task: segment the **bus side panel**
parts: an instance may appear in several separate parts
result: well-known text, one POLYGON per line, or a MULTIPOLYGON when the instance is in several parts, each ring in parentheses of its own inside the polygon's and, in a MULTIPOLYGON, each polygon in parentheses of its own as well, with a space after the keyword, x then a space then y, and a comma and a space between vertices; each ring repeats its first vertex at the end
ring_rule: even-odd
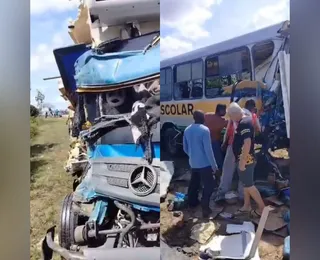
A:
MULTIPOLYGON (((182 130, 192 123, 194 122, 192 117, 193 111, 197 110, 201 110, 206 113, 210 112, 214 114, 217 104, 224 104, 228 107, 230 103, 230 97, 222 97, 220 98, 209 99, 193 100, 186 100, 166 102, 161 102, 161 126, 167 123, 171 123, 172 124, 179 129, 182 130)), ((243 98, 238 102, 241 107, 244 107, 245 103, 248 99, 252 99, 256 100, 257 108, 260 109, 261 101, 254 98, 243 98)))

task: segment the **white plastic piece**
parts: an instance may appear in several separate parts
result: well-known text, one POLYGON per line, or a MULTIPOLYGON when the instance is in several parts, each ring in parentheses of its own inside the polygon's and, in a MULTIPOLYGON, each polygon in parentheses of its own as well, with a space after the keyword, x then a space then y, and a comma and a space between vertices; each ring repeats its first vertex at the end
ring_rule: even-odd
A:
POLYGON ((241 234, 235 234, 227 236, 216 236, 211 239, 207 244, 200 247, 200 251, 204 252, 208 249, 216 252, 220 252, 220 255, 216 256, 215 255, 215 259, 243 259, 259 260, 260 258, 258 252, 258 245, 261 239, 262 234, 270 211, 273 210, 271 207, 267 206, 262 213, 256 233, 250 226, 250 224, 246 223, 241 227, 229 226, 229 232, 237 231, 237 232, 241 231, 241 234), (243 231, 240 229, 244 229, 243 231))
POLYGON ((160 18, 160 0, 102 0, 85 0, 85 3, 89 10, 90 15, 98 16, 101 24, 105 26, 112 26, 121 25, 132 22, 136 21, 140 22, 141 21, 145 22, 159 20, 160 18))
POLYGON ((252 222, 245 222, 241 225, 232 224, 228 224, 227 227, 226 232, 229 234, 238 234, 242 232, 254 232, 254 226, 252 222))
POLYGON ((173 161, 161 161, 161 165, 164 169, 163 173, 162 171, 159 177, 160 179, 160 197, 162 198, 166 196, 167 194, 168 188, 170 184, 172 177, 174 173, 174 165, 173 161))

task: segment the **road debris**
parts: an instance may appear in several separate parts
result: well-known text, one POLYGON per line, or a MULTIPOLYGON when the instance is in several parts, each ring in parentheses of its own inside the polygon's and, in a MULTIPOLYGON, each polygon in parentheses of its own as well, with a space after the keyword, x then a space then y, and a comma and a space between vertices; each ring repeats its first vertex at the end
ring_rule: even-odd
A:
POLYGON ((193 226, 191 230, 191 234, 190 238, 196 241, 201 244, 204 244, 208 242, 208 241, 220 227, 220 225, 219 223, 215 223, 211 221, 210 221, 206 223, 200 223, 193 226))

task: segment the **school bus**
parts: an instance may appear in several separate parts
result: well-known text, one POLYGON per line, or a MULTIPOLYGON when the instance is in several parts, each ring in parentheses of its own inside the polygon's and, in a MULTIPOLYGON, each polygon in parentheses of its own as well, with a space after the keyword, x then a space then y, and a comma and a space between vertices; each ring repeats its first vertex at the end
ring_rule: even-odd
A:
POLYGON ((262 103, 260 94, 262 89, 270 89, 274 84, 279 83, 279 66, 278 53, 289 46, 289 36, 285 33, 289 27, 289 20, 284 22, 229 40, 202 48, 171 58, 161 61, 160 79, 161 91, 161 139, 168 154, 175 156, 181 147, 183 132, 186 127, 193 122, 192 115, 194 110, 201 110, 205 112, 215 112, 217 104, 224 104, 228 105, 236 97, 235 90, 241 89, 246 90, 247 95, 242 95, 237 101, 242 107, 248 98, 256 100, 258 110, 262 107, 262 103))

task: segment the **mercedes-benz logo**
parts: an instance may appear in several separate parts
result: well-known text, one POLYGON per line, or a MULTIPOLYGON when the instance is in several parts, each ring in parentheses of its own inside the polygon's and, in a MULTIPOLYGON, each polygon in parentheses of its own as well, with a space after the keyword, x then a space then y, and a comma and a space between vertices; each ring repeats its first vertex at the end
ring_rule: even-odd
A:
POLYGON ((134 169, 130 175, 128 183, 131 190, 135 195, 140 196, 146 196, 150 194, 155 188, 157 184, 157 173, 152 167, 148 166, 138 166, 138 167, 134 169))

